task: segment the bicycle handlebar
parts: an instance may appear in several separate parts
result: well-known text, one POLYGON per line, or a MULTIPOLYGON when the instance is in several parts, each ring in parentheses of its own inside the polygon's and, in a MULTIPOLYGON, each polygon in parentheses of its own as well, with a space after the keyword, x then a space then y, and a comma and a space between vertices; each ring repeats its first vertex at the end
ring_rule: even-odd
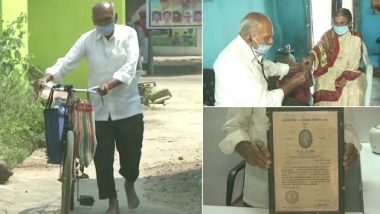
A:
POLYGON ((85 89, 75 88, 70 85, 66 85, 62 86, 59 84, 52 85, 46 84, 44 86, 43 84, 43 89, 48 89, 56 91, 69 92, 69 90, 76 93, 93 93, 98 94, 98 92, 99 86, 89 87, 91 88, 85 89))

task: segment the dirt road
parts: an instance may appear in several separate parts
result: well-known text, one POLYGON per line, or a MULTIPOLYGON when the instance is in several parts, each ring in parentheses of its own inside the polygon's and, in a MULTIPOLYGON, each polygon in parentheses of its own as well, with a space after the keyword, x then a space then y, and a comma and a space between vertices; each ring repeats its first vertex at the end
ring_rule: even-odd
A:
MULTIPOLYGON (((201 176, 202 130, 202 97, 201 75, 186 75, 188 76, 142 78, 143 81, 156 81, 158 87, 169 88, 174 96, 168 101, 166 106, 158 105, 145 108, 144 115, 145 129, 142 160, 140 177, 137 182, 137 189, 141 202, 140 208, 134 210, 127 210, 126 197, 122 187, 123 179, 118 173, 119 168, 118 156, 115 155, 114 171, 119 199, 121 206, 121 213, 161 213, 165 214, 178 213, 201 213, 201 176)), ((46 164, 46 158, 43 150, 37 150, 19 167, 14 169, 14 174, 7 185, 0 185, 0 214, 11 214, 18 213, 22 214, 37 213, 59 213, 60 195, 60 184, 57 180, 60 169, 56 166, 46 164)), ((103 213, 107 206, 107 201, 98 201, 95 171, 93 163, 85 171, 91 178, 80 182, 80 194, 93 195, 96 201, 93 207, 86 207, 76 204, 73 213, 103 213)))

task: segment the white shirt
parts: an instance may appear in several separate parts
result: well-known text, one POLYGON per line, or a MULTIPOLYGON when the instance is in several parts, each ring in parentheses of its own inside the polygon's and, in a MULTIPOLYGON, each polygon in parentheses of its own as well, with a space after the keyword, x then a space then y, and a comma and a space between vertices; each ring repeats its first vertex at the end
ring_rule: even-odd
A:
MULTIPOLYGON (((243 141, 256 142, 258 139, 267 145, 267 133, 269 121, 266 115, 266 108, 230 108, 226 117, 226 122, 222 129, 225 134, 224 139, 219 144, 221 151, 226 154, 230 155, 235 152, 235 147, 239 142, 243 141)), ((246 164, 245 169, 245 174, 243 196, 243 200, 250 205, 256 207, 268 208, 268 171, 262 170, 256 167, 246 164)), ((353 143, 359 152, 362 147, 353 132, 352 114, 351 116, 349 109, 344 109, 344 139, 346 143, 353 143)))
POLYGON ((249 45, 238 35, 219 55, 214 64, 215 78, 215 106, 239 107, 270 106, 281 106, 284 97, 284 93, 282 89, 277 89, 269 91, 267 88, 267 82, 264 78, 259 60, 263 62, 264 66, 264 70, 266 77, 273 76, 280 76, 280 80, 288 73, 289 67, 287 64, 278 63, 274 63, 255 53, 253 51, 249 45))
POLYGON ((95 109, 95 120, 100 121, 107 121, 110 115, 112 120, 123 119, 141 113, 142 111, 138 89, 138 82, 136 74, 136 69, 139 53, 138 41, 136 31, 130 27, 122 25, 115 25, 113 36, 108 40, 99 34, 95 29, 83 34, 64 57, 57 60, 55 65, 47 69, 47 73, 52 74, 55 81, 59 82, 63 82, 63 77, 76 67, 85 56, 89 66, 89 77, 88 84, 90 88, 107 82, 114 78, 118 80, 122 83, 110 90, 107 95, 103 96, 104 105, 99 94, 91 94, 91 101, 95 109))

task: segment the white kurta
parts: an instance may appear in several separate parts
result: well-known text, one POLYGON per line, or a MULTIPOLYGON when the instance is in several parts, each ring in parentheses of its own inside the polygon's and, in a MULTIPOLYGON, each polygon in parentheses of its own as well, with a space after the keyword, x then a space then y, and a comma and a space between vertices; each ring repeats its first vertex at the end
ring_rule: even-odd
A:
POLYGON ((281 78, 288 74, 289 67, 287 64, 275 63, 268 60, 254 52, 246 42, 238 35, 219 55, 214 64, 215 78, 215 106, 237 107, 274 106, 281 106, 284 97, 284 93, 282 89, 277 89, 269 91, 267 88, 267 82, 263 75, 261 66, 258 62, 262 60, 266 77, 273 76, 279 76, 281 78))
POLYGON ((47 69, 47 73, 52 74, 55 81, 62 82, 64 76, 77 67, 77 66, 83 58, 86 58, 89 66, 89 87, 97 86, 113 79, 116 79, 123 83, 110 90, 107 95, 103 96, 103 101, 99 95, 91 95, 91 100, 95 109, 95 120, 100 121, 107 121, 110 115, 112 120, 123 119, 141 113, 142 111, 138 89, 138 83, 136 73, 136 68, 138 60, 139 52, 138 40, 136 32, 133 28, 121 25, 115 25, 114 35, 108 40, 99 34, 95 29, 83 34, 64 57, 59 59, 54 66, 47 69))
MULTIPOLYGON (((235 146, 242 141, 246 141, 255 142, 259 140, 267 144, 268 119, 266 116, 266 108, 230 108, 226 117, 226 122, 222 129, 225 134, 224 139, 219 144, 221 151, 226 154, 230 155, 235 152, 235 146)), ((246 164, 245 171, 245 180, 243 194, 243 200, 250 205, 256 207, 268 208, 268 171, 259 169, 260 168, 246 164)), ((344 139, 346 143, 353 143, 359 152, 361 149, 361 145, 353 133, 352 115, 350 113, 349 109, 344 109, 344 120, 345 124, 344 129, 344 139)))

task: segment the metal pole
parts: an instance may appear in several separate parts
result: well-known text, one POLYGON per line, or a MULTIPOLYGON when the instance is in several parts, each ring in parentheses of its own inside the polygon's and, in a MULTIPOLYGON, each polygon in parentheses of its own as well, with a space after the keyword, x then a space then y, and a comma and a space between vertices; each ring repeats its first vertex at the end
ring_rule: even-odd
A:
POLYGON ((151 31, 152 30, 148 29, 148 61, 147 66, 148 74, 150 75, 154 75, 154 70, 153 53, 153 47, 152 40, 151 31))

